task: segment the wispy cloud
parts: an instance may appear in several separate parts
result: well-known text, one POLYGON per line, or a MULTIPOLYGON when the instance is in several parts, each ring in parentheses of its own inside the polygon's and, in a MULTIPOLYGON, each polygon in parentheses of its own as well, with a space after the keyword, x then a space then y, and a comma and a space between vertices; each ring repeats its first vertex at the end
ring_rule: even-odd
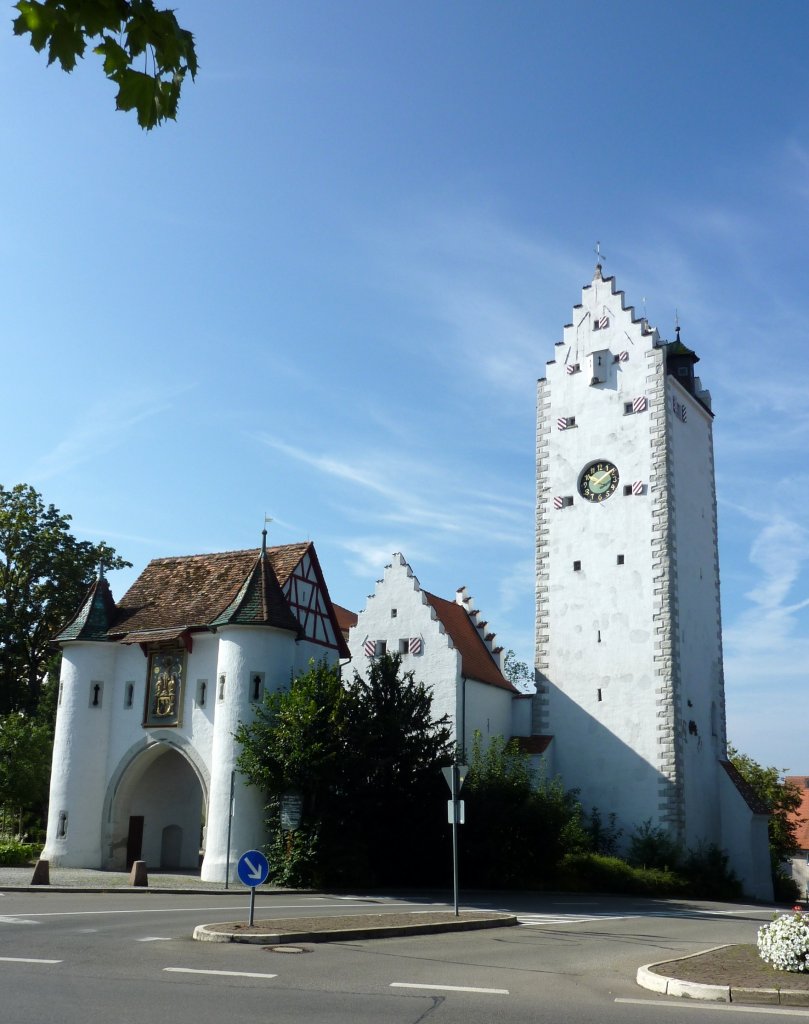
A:
POLYGON ((135 394, 130 391, 109 395, 90 404, 79 414, 66 433, 51 450, 39 457, 27 471, 26 478, 36 484, 70 471, 82 464, 89 462, 114 450, 130 439, 134 428, 139 424, 173 408, 178 397, 192 389, 193 384, 182 388, 169 390, 151 389, 135 394))
POLYGON ((373 505, 366 501, 346 503, 338 494, 330 499, 346 521, 379 527, 391 538, 421 534, 428 538, 440 536, 444 542, 454 537, 459 543, 484 537, 493 542, 520 545, 525 543, 525 529, 531 522, 531 508, 513 497, 498 504, 487 492, 484 501, 473 499, 462 474, 460 479, 445 466, 405 456, 396 447, 386 450, 376 449, 353 459, 308 450, 267 435, 257 435, 260 442, 283 455, 362 491, 368 492, 380 499, 373 505), (379 466, 385 466, 384 476, 380 475, 379 466))
POLYGON ((486 212, 469 210, 443 211, 422 209, 406 211, 386 224, 367 229, 367 237, 379 262, 378 273, 390 290, 406 294, 410 306, 435 321, 435 329, 421 354, 423 358, 451 366, 456 377, 507 394, 525 391, 525 386, 544 362, 547 338, 560 327, 549 311, 555 308, 554 282, 563 268, 574 281, 580 276, 580 261, 573 258, 566 246, 521 232, 486 212), (441 345, 434 344, 436 335, 441 338, 441 345))

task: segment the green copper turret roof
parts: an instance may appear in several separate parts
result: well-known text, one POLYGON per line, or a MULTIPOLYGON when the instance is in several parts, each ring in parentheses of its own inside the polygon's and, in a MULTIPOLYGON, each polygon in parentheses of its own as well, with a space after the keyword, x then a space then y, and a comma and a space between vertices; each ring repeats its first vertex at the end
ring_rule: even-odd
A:
POLYGON ((209 625, 213 626, 232 625, 268 625, 300 632, 300 625, 290 609, 284 596, 265 549, 262 549, 254 565, 234 598, 227 606, 209 625))
POLYGON ((107 579, 102 576, 95 580, 75 615, 54 639, 58 642, 74 640, 106 641, 110 639, 107 632, 115 617, 116 607, 107 579))

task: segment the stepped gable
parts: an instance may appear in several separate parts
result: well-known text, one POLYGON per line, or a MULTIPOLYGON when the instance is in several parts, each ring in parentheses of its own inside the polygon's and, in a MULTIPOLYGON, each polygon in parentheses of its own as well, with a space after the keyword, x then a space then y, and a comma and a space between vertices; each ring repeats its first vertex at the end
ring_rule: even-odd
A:
POLYGON ((60 642, 74 640, 109 641, 108 630, 116 615, 116 605, 106 578, 101 574, 92 584, 84 600, 74 615, 56 636, 53 642, 60 642))
POLYGON ((115 619, 109 629, 110 638, 121 639, 126 635, 128 640, 158 639, 158 631, 165 638, 184 630, 205 630, 226 613, 243 616, 250 621, 300 631, 280 590, 309 545, 302 543, 266 549, 268 565, 261 569, 261 550, 255 549, 200 555, 171 557, 152 560, 118 604, 115 619))
POLYGON ((486 623, 475 624, 470 614, 463 604, 438 597, 426 591, 421 591, 435 612, 439 622, 461 655, 463 676, 516 693, 520 693, 503 675, 486 641, 492 636, 484 637, 482 630, 486 623))
MULTIPOLYGON (((593 282, 600 281, 610 285, 610 294, 620 299, 620 307, 622 311, 628 312, 632 323, 643 323, 647 321, 645 317, 636 318, 634 306, 631 305, 627 306, 625 302, 625 293, 623 289, 616 289, 616 277, 612 275, 604 277, 602 273, 602 265, 597 263, 595 269, 592 283, 583 286, 582 291, 583 293, 588 290, 593 286, 593 282)), ((583 302, 573 307, 576 309, 582 308, 583 302)))

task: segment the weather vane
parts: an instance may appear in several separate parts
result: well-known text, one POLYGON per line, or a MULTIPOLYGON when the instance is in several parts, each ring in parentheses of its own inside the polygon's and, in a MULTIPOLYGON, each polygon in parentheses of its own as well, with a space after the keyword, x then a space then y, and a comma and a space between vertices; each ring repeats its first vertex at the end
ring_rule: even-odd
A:
POLYGON ((267 525, 273 521, 272 517, 268 516, 265 512, 264 519, 264 526, 262 532, 262 552, 266 552, 267 525))
POLYGON ((597 241, 595 246, 594 251, 597 257, 597 263, 600 264, 607 258, 601 254, 600 247, 600 241, 597 241))

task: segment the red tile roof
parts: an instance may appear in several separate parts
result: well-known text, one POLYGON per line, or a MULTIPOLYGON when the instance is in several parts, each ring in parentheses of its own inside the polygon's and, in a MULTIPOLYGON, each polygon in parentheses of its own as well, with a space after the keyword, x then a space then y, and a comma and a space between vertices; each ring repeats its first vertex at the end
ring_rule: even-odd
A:
MULTIPOLYGON (((258 549, 231 552, 153 559, 118 603, 116 616, 109 632, 113 635, 159 629, 207 627, 233 602, 257 561, 260 553, 258 549)), ((306 544, 279 548, 267 549, 274 569, 278 557, 286 573, 285 579, 302 555, 306 544), (295 561, 287 568, 287 564, 296 555, 295 561)))
POLYGON ((463 606, 424 591, 423 592, 461 656, 462 664, 462 673, 466 677, 516 693, 520 692, 503 675, 481 635, 463 606))
POLYGON ((356 625, 358 621, 358 614, 336 603, 332 602, 339 628, 344 635, 347 635, 349 629, 356 625))
POLYGON ((789 776, 785 778, 785 782, 789 783, 800 790, 802 795, 802 801, 799 807, 789 815, 789 820, 796 824, 796 841, 800 850, 809 850, 809 776, 789 776))
POLYGON ((553 740, 553 736, 541 735, 515 737, 517 741, 519 748, 522 752, 530 754, 543 754, 553 740))

